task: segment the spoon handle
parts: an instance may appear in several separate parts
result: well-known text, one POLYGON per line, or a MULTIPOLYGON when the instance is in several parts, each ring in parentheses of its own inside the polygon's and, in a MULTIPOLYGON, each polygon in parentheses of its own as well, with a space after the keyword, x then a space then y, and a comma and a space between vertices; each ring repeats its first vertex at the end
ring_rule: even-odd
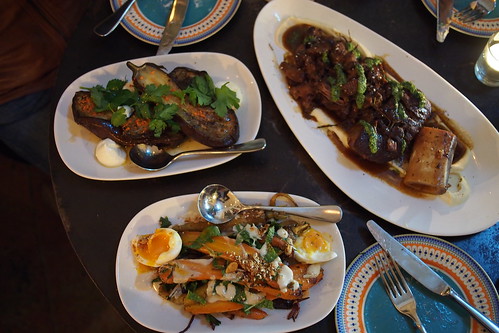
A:
POLYGON ((340 207, 335 205, 323 205, 325 206, 305 207, 296 207, 262 206, 247 206, 243 209, 259 209, 269 211, 281 212, 302 217, 309 218, 326 222, 335 223, 339 222, 342 218, 342 211, 340 207))
POLYGON ((114 12, 109 16, 102 21, 97 25, 95 26, 94 31, 98 36, 104 37, 111 33, 118 25, 136 0, 128 0, 114 12))
POLYGON ((182 152, 174 156, 176 158, 180 156, 195 155, 204 155, 219 154, 217 155, 225 154, 242 153, 246 153, 258 151, 264 149, 266 145, 266 139, 261 138, 239 144, 236 144, 229 147, 221 148, 213 148, 201 150, 195 150, 182 152))

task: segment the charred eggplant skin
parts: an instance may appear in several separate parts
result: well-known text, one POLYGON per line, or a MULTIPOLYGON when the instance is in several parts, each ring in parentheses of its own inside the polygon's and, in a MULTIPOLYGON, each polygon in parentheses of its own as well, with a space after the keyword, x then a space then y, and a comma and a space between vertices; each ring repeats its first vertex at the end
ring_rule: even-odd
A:
POLYGON ((141 133, 137 132, 127 131, 120 127, 116 127, 111 124, 111 111, 98 112, 94 112, 95 106, 88 91, 80 91, 75 93, 72 102, 72 107, 73 117, 76 123, 86 128, 101 139, 109 138, 123 146, 129 146, 141 143, 167 148, 172 148, 177 146, 185 140, 185 135, 180 132, 175 133, 171 132, 166 132, 160 137, 155 137, 151 131, 141 133))
MULTIPOLYGON (((230 109, 225 117, 220 117, 212 108, 203 106, 195 106, 186 101, 182 102, 178 97, 172 95, 164 96, 166 103, 177 104, 179 107, 175 120, 178 122, 182 130, 186 135, 199 142, 205 145, 213 147, 225 147, 235 144, 239 138, 239 123, 236 115, 234 111, 230 109)), ((172 71, 173 75, 168 74, 164 68, 152 63, 144 63, 141 67, 127 61, 127 65, 133 72, 132 78, 134 85, 139 91, 143 91, 145 87, 151 84, 156 85, 168 85, 172 91, 184 89, 188 86, 194 77, 198 75, 205 75, 207 72, 198 71, 184 67, 179 67, 172 71)))

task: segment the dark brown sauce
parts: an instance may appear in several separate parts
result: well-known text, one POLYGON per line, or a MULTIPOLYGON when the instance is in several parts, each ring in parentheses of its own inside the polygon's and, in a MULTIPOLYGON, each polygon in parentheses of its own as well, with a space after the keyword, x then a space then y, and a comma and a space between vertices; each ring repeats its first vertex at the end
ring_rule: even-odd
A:
MULTIPOLYGON (((401 176, 387 164, 380 164, 372 162, 362 158, 352 150, 345 146, 333 131, 327 130, 328 136, 342 154, 361 169, 370 175, 379 179, 403 193, 413 197, 425 199, 433 199, 434 195, 423 193, 416 190, 405 185, 401 176)), ((473 144, 469 137, 456 123, 449 119, 443 110, 430 101, 432 107, 432 111, 439 115, 440 120, 448 127, 444 129, 450 130, 457 136, 458 142, 454 156, 453 163, 459 161, 464 155, 467 149, 472 149, 473 144)), ((307 24, 297 24, 284 31, 282 39, 284 47, 291 53, 295 52, 302 42, 307 34, 308 28, 311 26, 307 24)), ((383 59, 383 65, 385 72, 401 83, 404 79, 383 59)), ((335 122, 337 120, 330 114, 327 115, 335 122)), ((308 118, 317 121, 311 114, 308 118)), ((303 117, 307 116, 302 112, 303 117)))

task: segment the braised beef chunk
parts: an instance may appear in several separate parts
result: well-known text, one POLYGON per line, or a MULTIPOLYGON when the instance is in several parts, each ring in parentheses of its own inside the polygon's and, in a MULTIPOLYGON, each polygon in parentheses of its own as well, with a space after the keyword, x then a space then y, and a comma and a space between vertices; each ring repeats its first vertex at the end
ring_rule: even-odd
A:
POLYGON ((431 106, 423 94, 409 82, 398 82, 389 78, 386 72, 381 59, 362 56, 356 45, 342 36, 334 35, 316 27, 305 24, 299 24, 287 30, 282 40, 288 51, 280 67, 286 78, 290 94, 300 106, 304 117, 309 119, 313 110, 319 108, 329 114, 347 133, 350 148, 365 159, 379 163, 384 163, 399 158, 411 143, 431 113, 431 106))

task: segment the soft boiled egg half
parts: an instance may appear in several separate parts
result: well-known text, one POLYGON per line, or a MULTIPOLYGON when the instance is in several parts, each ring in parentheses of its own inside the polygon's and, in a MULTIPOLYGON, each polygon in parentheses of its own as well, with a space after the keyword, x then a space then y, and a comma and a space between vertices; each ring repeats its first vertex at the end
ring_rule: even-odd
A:
POLYGON ((170 228, 157 228, 153 234, 140 235, 132 241, 132 250, 138 262, 144 265, 154 267, 158 267, 176 258, 180 252, 182 247, 182 241, 180 235, 174 230, 170 228))
POLYGON ((321 233, 320 231, 310 228, 297 237, 294 243, 294 256, 296 260, 303 263, 311 264, 322 263, 334 259, 337 255, 332 248, 332 239, 330 235, 326 233, 321 233))

